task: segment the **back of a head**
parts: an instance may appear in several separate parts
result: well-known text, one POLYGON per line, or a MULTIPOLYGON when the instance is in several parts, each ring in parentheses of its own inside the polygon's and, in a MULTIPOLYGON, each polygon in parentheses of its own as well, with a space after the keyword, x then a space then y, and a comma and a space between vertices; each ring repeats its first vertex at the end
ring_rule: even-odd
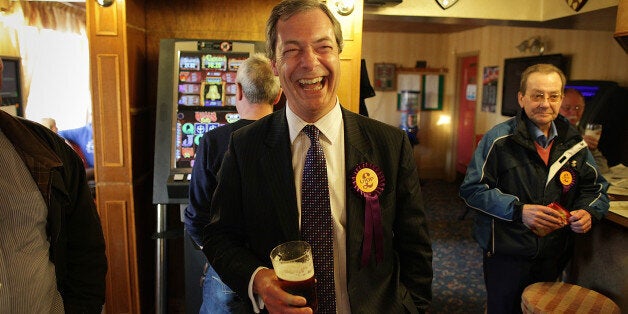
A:
POLYGON ((269 59, 259 52, 248 57, 240 66, 237 72, 236 82, 240 84, 244 95, 250 103, 259 104, 274 104, 280 91, 280 85, 278 77, 274 75, 269 59))
POLYGON ((40 122, 42 125, 55 132, 56 134, 58 131, 55 119, 51 118, 42 118, 40 122))

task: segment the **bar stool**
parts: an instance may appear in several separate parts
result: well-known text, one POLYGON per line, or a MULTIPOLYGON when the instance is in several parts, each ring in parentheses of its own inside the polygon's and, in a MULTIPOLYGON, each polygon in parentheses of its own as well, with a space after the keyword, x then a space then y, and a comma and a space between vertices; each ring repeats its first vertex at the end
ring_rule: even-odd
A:
POLYGON ((621 314, 620 310, 617 304, 607 297, 595 291, 579 286, 561 282, 540 282, 527 286, 523 291, 521 306, 523 313, 530 314, 559 313, 598 313, 621 314))

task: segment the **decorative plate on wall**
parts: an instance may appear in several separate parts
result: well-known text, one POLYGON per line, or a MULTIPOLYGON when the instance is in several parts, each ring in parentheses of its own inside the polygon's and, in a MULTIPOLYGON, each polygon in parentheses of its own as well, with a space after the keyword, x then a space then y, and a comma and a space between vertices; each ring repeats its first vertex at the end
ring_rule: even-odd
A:
POLYGON ((576 11, 577 12, 586 4, 587 0, 565 0, 569 7, 576 11))
POLYGON ((458 0, 436 0, 436 1, 442 8, 443 9, 447 9, 455 4, 458 0))

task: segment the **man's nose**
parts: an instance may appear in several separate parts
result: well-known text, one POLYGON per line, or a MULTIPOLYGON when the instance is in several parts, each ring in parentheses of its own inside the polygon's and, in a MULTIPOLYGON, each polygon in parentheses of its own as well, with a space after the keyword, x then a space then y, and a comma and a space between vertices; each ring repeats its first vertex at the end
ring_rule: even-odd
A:
POLYGON ((306 68, 311 69, 316 65, 319 63, 318 60, 318 55, 315 50, 311 47, 307 47, 309 48, 304 49, 301 58, 301 62, 302 66, 306 68))

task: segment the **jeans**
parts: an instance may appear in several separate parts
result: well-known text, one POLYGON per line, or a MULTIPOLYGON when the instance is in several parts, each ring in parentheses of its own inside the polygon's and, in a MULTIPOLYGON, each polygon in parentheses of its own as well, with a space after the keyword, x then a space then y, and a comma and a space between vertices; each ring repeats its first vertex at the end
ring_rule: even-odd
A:
POLYGON ((203 292, 203 299, 199 314, 212 314, 233 313, 238 312, 237 309, 242 306, 234 291, 231 290, 227 285, 223 283, 219 276, 211 266, 207 264, 207 268, 202 288, 203 292))

